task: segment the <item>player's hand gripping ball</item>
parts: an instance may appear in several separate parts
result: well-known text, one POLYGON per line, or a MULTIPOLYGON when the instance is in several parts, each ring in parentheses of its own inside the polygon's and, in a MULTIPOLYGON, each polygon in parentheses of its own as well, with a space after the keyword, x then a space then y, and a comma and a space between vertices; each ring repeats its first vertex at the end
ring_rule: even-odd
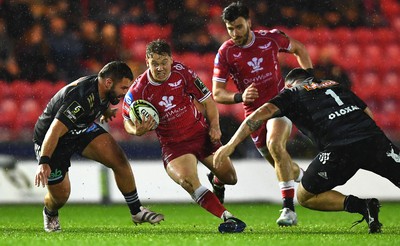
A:
POLYGON ((152 116, 156 123, 155 127, 151 130, 157 129, 159 122, 159 115, 157 109, 149 102, 145 100, 141 99, 140 99, 133 102, 130 107, 129 114, 130 118, 133 122, 136 120, 140 122, 141 124, 142 120, 142 116, 143 114, 147 120, 150 116, 152 116))

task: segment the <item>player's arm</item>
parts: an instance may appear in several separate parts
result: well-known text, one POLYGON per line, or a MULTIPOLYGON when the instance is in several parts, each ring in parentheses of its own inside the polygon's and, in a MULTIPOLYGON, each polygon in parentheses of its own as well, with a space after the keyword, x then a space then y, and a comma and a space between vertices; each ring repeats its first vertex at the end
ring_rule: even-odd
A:
POLYGON ((205 116, 207 119, 209 123, 210 127, 209 134, 213 142, 215 141, 219 141, 220 139, 222 134, 220 129, 219 118, 219 113, 216 104, 211 96, 209 96, 209 97, 201 103, 204 105, 205 116))
POLYGON ((224 83, 213 80, 213 95, 216 102, 224 104, 232 104, 239 103, 243 102, 245 104, 249 104, 259 97, 257 88, 252 84, 246 88, 244 92, 243 93, 237 92, 233 92, 226 90, 226 83, 224 83))
POLYGON ((59 140, 68 130, 67 126, 59 120, 55 118, 49 128, 45 136, 44 140, 42 144, 41 149, 39 164, 35 177, 35 186, 40 186, 41 183, 43 187, 47 184, 50 174, 51 170, 49 164, 50 159, 57 145, 59 140))
POLYGON ((228 90, 226 88, 226 83, 220 82, 213 80, 213 91, 212 89, 214 99, 216 102, 224 104, 233 104, 237 103, 234 98, 236 93, 228 90))
POLYGON ((291 48, 289 51, 291 53, 295 55, 298 62, 301 67, 301 68, 306 69, 313 68, 312 62, 309 54, 306 48, 302 43, 297 40, 290 37, 289 37, 291 48))
POLYGON ((110 121, 108 120, 112 121, 116 116, 116 115, 118 108, 113 108, 109 107, 102 115, 100 119, 101 124, 102 123, 110 121))
POLYGON ((374 119, 374 117, 372 112, 367 106, 364 110, 364 111, 367 115, 371 117, 371 119, 374 119))
POLYGON ((280 113, 280 111, 278 107, 271 103, 265 103, 255 111, 251 114, 243 121, 238 129, 226 145, 223 146, 218 149, 214 156, 214 164, 216 168, 224 159, 228 157, 232 154, 239 143, 240 143, 253 132, 261 127, 264 122, 269 119, 280 113))

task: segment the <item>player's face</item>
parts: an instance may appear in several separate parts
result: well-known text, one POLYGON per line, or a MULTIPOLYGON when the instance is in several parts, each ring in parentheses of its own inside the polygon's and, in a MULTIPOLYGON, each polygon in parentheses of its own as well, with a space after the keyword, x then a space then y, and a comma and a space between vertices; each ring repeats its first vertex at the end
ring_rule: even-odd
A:
POLYGON ((241 17, 240 17, 235 20, 231 22, 226 22, 226 27, 229 35, 236 45, 240 46, 244 46, 250 42, 250 32, 251 24, 250 20, 246 20, 245 18, 241 17))
POLYGON ((121 82, 117 83, 114 82, 109 92, 108 93, 108 98, 111 104, 115 105, 119 103, 122 97, 123 98, 127 92, 133 81, 132 81, 128 78, 123 78, 121 82))
POLYGON ((172 61, 172 57, 166 54, 164 55, 157 54, 153 53, 153 54, 147 56, 146 62, 148 66, 153 80, 157 82, 164 82, 169 76, 171 72, 172 61))

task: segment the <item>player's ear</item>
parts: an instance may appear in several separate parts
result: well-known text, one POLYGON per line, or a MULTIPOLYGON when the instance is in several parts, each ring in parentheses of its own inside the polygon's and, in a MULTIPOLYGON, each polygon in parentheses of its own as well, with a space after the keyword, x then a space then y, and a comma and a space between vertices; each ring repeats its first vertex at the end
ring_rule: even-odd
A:
POLYGON ((112 79, 110 78, 106 78, 105 83, 106 88, 109 89, 112 87, 113 83, 112 79))
POLYGON ((247 21, 248 26, 250 29, 252 25, 250 17, 247 21))

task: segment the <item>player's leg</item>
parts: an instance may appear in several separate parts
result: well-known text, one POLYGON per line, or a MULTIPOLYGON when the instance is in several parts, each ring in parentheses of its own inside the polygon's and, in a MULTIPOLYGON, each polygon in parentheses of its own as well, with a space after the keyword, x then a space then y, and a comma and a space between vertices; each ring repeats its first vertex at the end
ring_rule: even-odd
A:
POLYGON ((230 158, 226 158, 221 164, 218 169, 214 168, 213 163, 213 159, 214 155, 211 155, 202 160, 202 163, 213 173, 217 176, 217 177, 223 184, 234 185, 237 183, 237 178, 236 171, 234 167, 230 158))
POLYGON ((181 186, 185 190, 190 194, 193 200, 206 210, 215 216, 224 220, 224 223, 220 224, 219 230, 222 232, 242 232, 246 226, 243 222, 233 216, 219 201, 215 194, 200 183, 197 170, 197 158, 192 154, 184 154, 169 161, 166 166, 166 170, 171 179, 181 186))
POLYGON ((84 149, 82 153, 83 156, 89 159, 95 160, 112 169, 117 186, 123 195, 126 201, 132 215, 132 219, 135 224, 137 223, 148 222, 153 224, 159 222, 164 219, 164 216, 151 211, 143 207, 138 196, 134 176, 128 160, 124 152, 109 133, 103 133, 103 134, 96 136, 84 149))
POLYGON ((214 168, 213 161, 213 155, 211 155, 202 160, 202 162, 211 172, 207 174, 208 179, 211 184, 213 188, 213 192, 218 198, 222 205, 224 203, 225 193, 225 184, 231 185, 235 185, 237 182, 237 175, 230 158, 226 158, 219 167, 218 169, 214 168))
POLYGON ((294 172, 299 173, 299 169, 298 165, 293 163, 289 154, 286 149, 286 144, 291 132, 292 124, 286 117, 270 119, 267 123, 267 141, 266 141, 268 149, 273 159, 276 173, 281 191, 283 202, 281 214, 276 223, 281 226, 289 226, 297 224, 297 214, 295 213, 294 202, 294 196, 295 192, 294 188, 295 176, 294 172))
POLYGON ((58 210, 62 208, 66 203, 69 197, 70 193, 70 182, 68 172, 63 175, 63 179, 61 182, 54 184, 48 184, 47 187, 48 191, 44 199, 43 217, 44 221, 44 230, 47 232, 57 232, 61 231, 61 226, 59 221, 58 210))
POLYGON ((300 205, 314 210, 325 211, 346 211, 350 213, 359 213, 364 217, 355 224, 359 223, 365 219, 368 224, 370 233, 376 233, 381 231, 382 224, 378 221, 378 216, 380 204, 378 200, 374 198, 370 199, 361 199, 352 195, 345 195, 339 192, 332 190, 336 186, 345 184, 359 169, 358 161, 358 156, 362 155, 366 148, 360 145, 352 144, 355 146, 346 146, 324 151, 318 154, 311 163, 306 171, 302 180, 298 187, 297 194, 297 198, 300 205))

